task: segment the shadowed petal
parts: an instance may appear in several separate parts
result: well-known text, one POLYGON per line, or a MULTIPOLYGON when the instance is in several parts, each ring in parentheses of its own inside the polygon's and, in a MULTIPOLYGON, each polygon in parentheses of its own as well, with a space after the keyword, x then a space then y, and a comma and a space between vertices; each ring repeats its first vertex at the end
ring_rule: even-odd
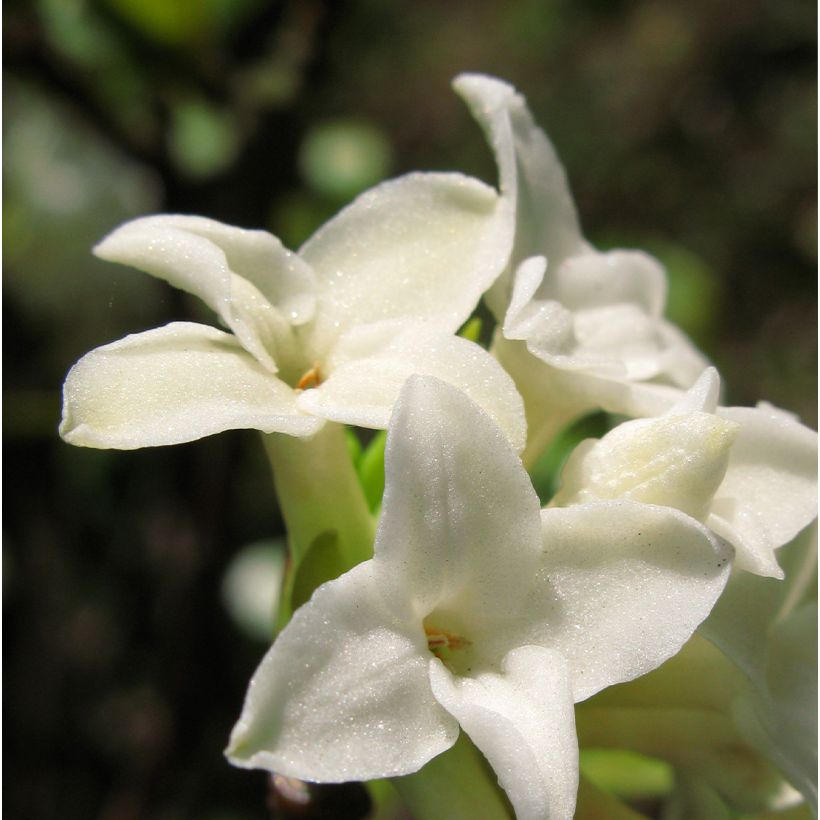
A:
POLYGON ((435 697, 454 717, 489 761, 514 808, 517 820, 570 820, 573 814, 578 783, 578 753, 571 688, 566 663, 557 653, 535 646, 524 646, 510 652, 503 661, 501 674, 484 673, 468 678, 453 676, 439 660, 430 663, 430 679, 435 697))

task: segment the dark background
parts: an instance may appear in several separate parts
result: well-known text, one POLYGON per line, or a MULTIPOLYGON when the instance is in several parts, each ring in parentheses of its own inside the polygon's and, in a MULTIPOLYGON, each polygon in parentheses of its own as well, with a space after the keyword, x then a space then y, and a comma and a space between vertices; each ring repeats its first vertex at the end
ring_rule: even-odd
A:
POLYGON ((816 7, 802 0, 748 0, 519 2, 404 0, 267 2, 252 0, 32 0, 5 3, 4 147, 4 502, 5 808, 14 819, 266 818, 264 776, 229 768, 220 755, 264 644, 239 630, 222 603, 221 585, 230 560, 244 544, 282 533, 266 462, 253 432, 228 433, 185 446, 123 453, 70 448, 56 437, 61 379, 75 359, 96 345, 176 319, 207 319, 195 301, 142 274, 97 261, 89 248, 122 220, 147 212, 192 212, 247 227, 267 227, 293 248, 363 187, 412 169, 461 170, 495 182, 493 158, 448 81, 461 70, 485 70, 515 83, 551 136, 566 166, 587 235, 600 246, 636 246, 652 250, 670 269, 672 317, 686 328, 721 369, 734 405, 768 399, 816 426, 816 7))

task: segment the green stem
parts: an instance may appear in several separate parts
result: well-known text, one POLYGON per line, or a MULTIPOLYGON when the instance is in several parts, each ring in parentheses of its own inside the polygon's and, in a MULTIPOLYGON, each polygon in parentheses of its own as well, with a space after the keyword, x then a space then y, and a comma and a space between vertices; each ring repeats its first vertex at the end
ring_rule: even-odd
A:
POLYGON ((455 745, 426 764, 419 772, 391 780, 415 820, 512 820, 512 812, 485 760, 463 731, 455 745))
POLYGON ((321 536, 332 536, 339 571, 344 572, 373 555, 374 522, 349 453, 342 425, 328 422, 317 434, 307 439, 280 434, 264 435, 265 447, 272 466, 275 489, 287 529, 290 554, 289 578, 286 586, 285 605, 289 605, 289 590, 296 572, 306 555, 321 536))

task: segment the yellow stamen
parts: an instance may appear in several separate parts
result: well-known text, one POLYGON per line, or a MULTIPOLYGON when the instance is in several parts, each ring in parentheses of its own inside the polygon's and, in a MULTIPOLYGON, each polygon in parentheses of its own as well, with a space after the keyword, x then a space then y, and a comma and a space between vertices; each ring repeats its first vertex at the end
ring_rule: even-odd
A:
POLYGON ((312 367, 303 374, 297 383, 296 389, 300 390, 304 390, 316 387, 321 383, 320 364, 317 360, 312 367))
POLYGON ((436 656, 442 650, 458 650, 465 649, 472 645, 472 642, 468 639, 445 630, 434 627, 424 626, 425 632, 427 637, 428 647, 436 656))

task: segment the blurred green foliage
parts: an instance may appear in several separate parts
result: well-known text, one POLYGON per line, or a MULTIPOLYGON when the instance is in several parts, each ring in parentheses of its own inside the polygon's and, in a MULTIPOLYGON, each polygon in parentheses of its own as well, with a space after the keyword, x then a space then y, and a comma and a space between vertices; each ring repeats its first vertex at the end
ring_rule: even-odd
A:
MULTIPOLYGON (((5 7, 4 162, 6 541, 5 559, 7 786, 4 800, 10 816, 33 818, 264 818, 266 778, 225 766, 220 754, 259 656, 259 644, 238 631, 219 599, 225 574, 240 546, 282 533, 267 466, 255 435, 239 432, 180 447, 123 454, 71 449, 56 438, 60 384, 71 363, 93 346, 172 320, 208 320, 192 300, 141 274, 94 260, 89 248, 126 218, 154 211, 193 212, 243 226, 269 228, 294 248, 348 199, 383 176, 414 170, 461 170, 494 182, 496 171, 482 137, 448 84, 459 70, 480 70, 506 78, 521 88, 564 159, 586 233, 601 244, 643 247, 658 255, 670 273, 670 316, 695 337, 722 369, 733 404, 768 399, 816 424, 816 7, 801 0, 693 0, 685 5, 657 0, 455 0, 446 4, 428 0, 12 0, 5 7)), ((381 481, 375 454, 366 467, 375 505, 381 481)), ((560 447, 546 466, 541 494, 550 495, 560 447)))

